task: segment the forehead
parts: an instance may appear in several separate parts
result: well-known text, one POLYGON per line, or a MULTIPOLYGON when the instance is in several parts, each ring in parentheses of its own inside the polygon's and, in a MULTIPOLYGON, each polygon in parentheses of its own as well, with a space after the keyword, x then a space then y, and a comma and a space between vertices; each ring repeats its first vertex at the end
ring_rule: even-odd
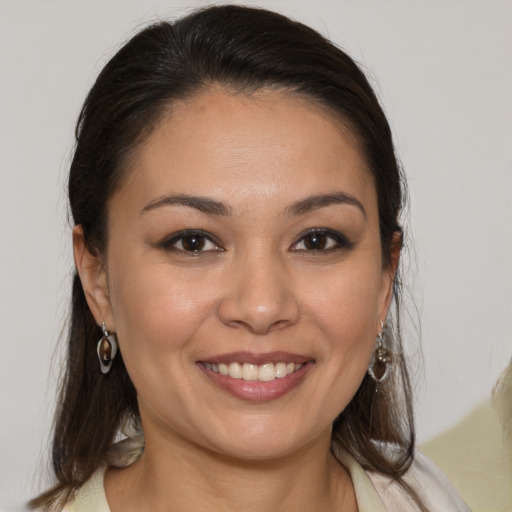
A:
POLYGON ((298 196, 340 189, 358 196, 360 201, 371 201, 375 199, 373 180, 362 156, 354 136, 344 124, 315 102, 293 93, 273 90, 265 90, 249 95, 235 94, 219 89, 211 89, 197 94, 184 101, 173 102, 151 134, 133 155, 122 189, 133 188, 139 197, 149 201, 160 195, 182 193, 211 196, 231 203, 253 201, 255 196, 282 201, 295 200, 298 196))

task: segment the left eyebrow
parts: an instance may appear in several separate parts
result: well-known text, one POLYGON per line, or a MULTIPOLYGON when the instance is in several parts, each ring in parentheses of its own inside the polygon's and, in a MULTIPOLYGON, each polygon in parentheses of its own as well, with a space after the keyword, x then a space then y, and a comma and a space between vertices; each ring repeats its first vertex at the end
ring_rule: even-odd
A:
POLYGON ((183 206, 195 209, 207 214, 213 215, 228 216, 231 214, 230 209, 226 204, 206 197, 189 195, 187 194, 178 194, 158 198, 152 201, 142 209, 141 214, 153 210, 166 206, 183 206))
POLYGON ((293 203, 286 209, 286 213, 291 216, 296 215, 300 215, 335 204, 348 204, 356 207, 361 211, 365 218, 367 218, 367 214, 363 206, 359 200, 353 196, 342 191, 341 191, 330 194, 324 194, 314 195, 300 200, 293 203))

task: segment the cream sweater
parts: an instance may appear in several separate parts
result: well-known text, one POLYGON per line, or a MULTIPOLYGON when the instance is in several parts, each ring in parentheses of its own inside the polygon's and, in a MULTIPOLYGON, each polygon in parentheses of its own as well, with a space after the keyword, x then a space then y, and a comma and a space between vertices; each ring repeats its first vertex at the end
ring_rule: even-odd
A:
MULTIPOLYGON (((351 475, 360 512, 417 512, 419 509, 397 483, 379 474, 365 471, 352 456, 345 452, 341 452, 336 454, 351 475)), ((418 451, 414 461, 404 479, 417 490, 427 508, 431 512, 471 512, 454 488, 438 468, 418 451)), ((103 485, 105 465, 97 470, 78 492, 73 501, 64 508, 63 512, 110 512, 103 485)), ((132 447, 121 458, 116 465, 129 465, 139 456, 142 448, 132 447)))

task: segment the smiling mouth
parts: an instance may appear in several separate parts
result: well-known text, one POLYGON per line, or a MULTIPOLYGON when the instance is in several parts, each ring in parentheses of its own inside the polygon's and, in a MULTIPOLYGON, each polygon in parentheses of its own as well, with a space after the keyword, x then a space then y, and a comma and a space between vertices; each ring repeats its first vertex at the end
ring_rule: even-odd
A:
POLYGON ((212 363, 204 362, 200 363, 208 370, 234 379, 241 379, 248 382, 270 382, 278 379, 282 379, 300 370, 304 365, 303 363, 283 362, 274 363, 270 362, 259 365, 255 364, 235 362, 227 363, 212 363))
POLYGON ((310 357, 282 351, 264 353, 236 352, 221 354, 203 359, 195 362, 211 383, 239 399, 255 403, 279 398, 289 393, 300 385, 315 365, 315 360, 310 357))

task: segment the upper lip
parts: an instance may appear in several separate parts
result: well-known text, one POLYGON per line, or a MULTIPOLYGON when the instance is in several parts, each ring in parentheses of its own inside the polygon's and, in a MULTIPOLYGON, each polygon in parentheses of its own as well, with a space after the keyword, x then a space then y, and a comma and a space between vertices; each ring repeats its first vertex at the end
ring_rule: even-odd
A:
POLYGON ((303 364, 312 360, 312 358, 292 353, 281 351, 276 351, 272 352, 262 353, 238 352, 226 353, 202 359, 197 362, 204 362, 216 364, 227 364, 235 362, 259 365, 267 363, 277 363, 282 362, 299 364, 303 364))

